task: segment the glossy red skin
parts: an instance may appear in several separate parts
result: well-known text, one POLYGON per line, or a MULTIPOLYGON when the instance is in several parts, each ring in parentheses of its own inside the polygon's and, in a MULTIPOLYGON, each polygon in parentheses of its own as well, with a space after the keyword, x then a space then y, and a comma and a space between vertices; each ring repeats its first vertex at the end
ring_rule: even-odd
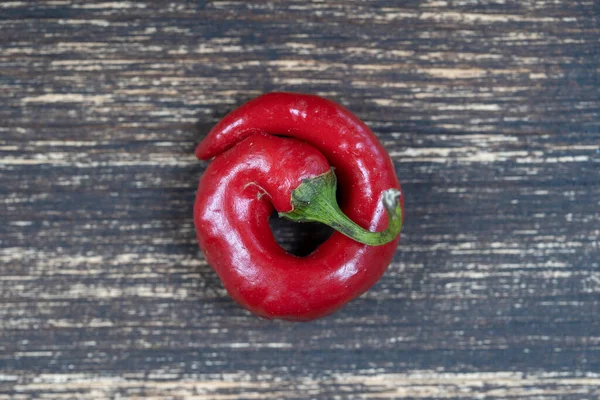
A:
POLYGON ((220 121, 196 149, 196 155, 201 159, 215 158, 201 177, 194 209, 194 218, 199 244, 208 262, 217 273, 231 297, 244 307, 261 317, 308 321, 328 315, 369 289, 384 273, 391 261, 401 237, 383 246, 367 246, 336 232, 309 256, 297 257, 286 252, 275 242, 268 220, 274 208, 281 212, 291 211, 291 193, 303 179, 321 175, 334 166, 342 196, 341 209, 355 222, 367 229, 382 230, 387 227, 387 215, 381 203, 381 193, 388 188, 400 188, 391 159, 369 128, 348 110, 333 102, 317 96, 293 93, 269 93, 247 102, 220 121), (270 135, 281 135, 289 138, 280 138, 270 135))

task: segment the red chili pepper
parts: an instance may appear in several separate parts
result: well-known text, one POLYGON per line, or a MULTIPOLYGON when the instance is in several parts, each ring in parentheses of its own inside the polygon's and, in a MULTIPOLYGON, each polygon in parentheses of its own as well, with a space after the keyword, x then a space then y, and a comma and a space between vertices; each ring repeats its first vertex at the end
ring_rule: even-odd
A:
POLYGON ((391 159, 369 128, 348 110, 333 102, 318 96, 292 93, 269 93, 249 101, 223 118, 197 147, 196 156, 204 160, 215 157, 200 179, 194 210, 194 218, 199 244, 208 262, 217 273, 231 297, 244 307, 261 317, 294 320, 310 320, 330 314, 371 287, 384 273, 391 261, 398 243, 403 217, 403 199, 391 159), (274 208, 281 216, 297 221, 316 221, 328 224, 338 230, 309 256, 299 257, 289 254, 276 243, 268 221, 274 208), (336 202, 336 176, 340 183, 341 211, 336 202))

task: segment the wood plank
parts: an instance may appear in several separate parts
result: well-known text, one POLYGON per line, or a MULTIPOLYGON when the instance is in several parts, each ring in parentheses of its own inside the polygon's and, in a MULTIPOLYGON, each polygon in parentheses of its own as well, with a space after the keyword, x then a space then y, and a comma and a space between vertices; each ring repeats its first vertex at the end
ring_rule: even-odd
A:
MULTIPOLYGON (((0 399, 67 398, 95 399, 110 398, 453 398, 585 399, 600 396, 600 244, 600 46, 599 3, 592 0, 564 1, 292 1, 279 3, 224 1, 166 2, 150 1, 97 2, 61 1, 7 1, 0 4, 0 399), (401 245, 387 273, 374 288, 333 316, 307 324, 258 320, 232 302, 197 248, 191 215, 196 183, 207 165, 193 159, 193 147, 223 115, 252 97, 275 89, 314 93, 339 101, 368 123, 389 150, 406 194, 406 222, 401 245)), ((285 246, 296 246, 306 230, 276 224, 276 232, 285 246)))

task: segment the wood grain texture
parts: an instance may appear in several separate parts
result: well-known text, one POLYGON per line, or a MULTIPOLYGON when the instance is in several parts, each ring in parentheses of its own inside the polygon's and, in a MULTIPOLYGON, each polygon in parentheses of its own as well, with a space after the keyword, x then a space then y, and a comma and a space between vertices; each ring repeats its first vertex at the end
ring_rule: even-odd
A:
MULTIPOLYGON (((596 1, 544 0, 299 1, 280 2, 172 1, 0 1, 0 399, 61 398, 65 399, 310 398, 592 399, 600 397, 600 3, 596 1), (220 117, 249 98, 274 89, 315 93, 341 102, 371 126, 391 154, 406 194, 406 224, 398 253, 384 278, 370 291, 330 318, 304 324, 262 321, 239 308, 229 298, 197 248, 191 216, 196 183, 206 165, 193 159, 193 147, 220 117)), ((283 242, 292 245, 298 232, 276 228, 283 242)))

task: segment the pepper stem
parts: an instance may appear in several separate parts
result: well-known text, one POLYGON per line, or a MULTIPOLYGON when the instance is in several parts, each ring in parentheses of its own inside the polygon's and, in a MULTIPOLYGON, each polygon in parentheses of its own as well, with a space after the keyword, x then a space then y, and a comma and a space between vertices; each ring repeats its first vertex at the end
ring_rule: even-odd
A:
POLYGON ((402 227, 402 211, 399 200, 401 195, 399 190, 393 188, 383 191, 382 202, 388 214, 388 227, 384 231, 372 232, 363 228, 355 223, 342 212, 337 203, 336 196, 336 190, 337 182, 335 174, 333 170, 313 178, 303 180, 297 188, 292 191, 291 201, 293 208, 291 212, 280 212, 279 216, 297 222, 319 222, 329 226, 355 241, 368 245, 377 246, 389 243, 397 237, 402 227))

